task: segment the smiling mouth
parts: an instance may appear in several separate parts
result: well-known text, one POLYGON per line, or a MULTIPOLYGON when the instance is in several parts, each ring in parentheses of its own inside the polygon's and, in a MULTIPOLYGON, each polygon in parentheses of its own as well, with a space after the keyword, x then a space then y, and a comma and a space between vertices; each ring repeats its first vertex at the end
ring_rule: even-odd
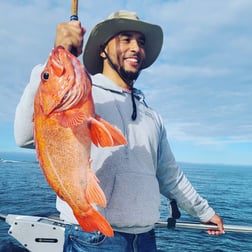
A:
POLYGON ((129 58, 125 58, 125 60, 131 67, 138 68, 140 65, 140 58, 138 57, 127 57, 129 58))
POLYGON ((135 58, 128 58, 125 60, 135 63, 139 63, 139 59, 135 58))

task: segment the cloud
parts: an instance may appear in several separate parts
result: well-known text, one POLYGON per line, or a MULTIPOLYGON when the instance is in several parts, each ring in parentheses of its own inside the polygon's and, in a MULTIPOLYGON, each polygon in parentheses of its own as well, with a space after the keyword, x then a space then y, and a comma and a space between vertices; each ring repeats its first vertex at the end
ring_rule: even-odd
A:
MULTIPOLYGON (((250 111, 252 104, 252 60, 252 35, 251 31, 252 23, 252 0, 209 1, 193 0, 160 0, 154 1, 146 0, 112 1, 96 0, 98 1, 79 1, 79 16, 83 24, 87 29, 86 38, 94 24, 107 17, 110 13, 119 9, 125 9, 136 11, 142 19, 161 25, 164 31, 164 45, 160 56, 151 68, 144 70, 136 84, 147 95, 147 103, 161 113, 172 141, 187 142, 203 146, 244 142, 252 142, 252 115, 250 111)), ((0 2, 1 15, 0 40, 1 65, 0 72, 0 100, 1 104, 0 115, 0 122, 13 122, 16 105, 28 81, 31 70, 34 65, 45 62, 53 45, 57 22, 69 21, 71 1, 53 0, 10 0, 0 2)))
POLYGON ((158 108, 163 117, 172 138, 181 141, 190 141, 196 144, 252 142, 251 128, 252 116, 249 110, 252 105, 251 99, 252 91, 251 85, 252 79, 251 69, 252 43, 252 34, 250 30, 252 19, 250 13, 252 6, 252 1, 224 1, 220 2, 212 1, 167 1, 158 16, 165 29, 165 45, 160 58, 154 66, 146 71, 147 77, 141 81, 145 83, 140 87, 145 89, 152 105, 158 108), (144 86, 147 81, 151 82, 152 86, 144 86), (221 141, 222 137, 226 139, 221 141))

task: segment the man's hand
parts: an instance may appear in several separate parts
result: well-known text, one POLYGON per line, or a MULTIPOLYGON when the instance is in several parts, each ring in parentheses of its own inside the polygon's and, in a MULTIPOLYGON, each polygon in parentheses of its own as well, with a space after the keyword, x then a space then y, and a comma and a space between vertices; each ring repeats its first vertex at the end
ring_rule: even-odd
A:
POLYGON ((224 227, 223 222, 221 218, 221 217, 216 214, 209 220, 209 222, 203 224, 216 224, 218 226, 218 230, 213 229, 209 229, 208 232, 209 235, 220 235, 225 233, 224 231, 224 227))
POLYGON ((70 51, 74 47, 77 53, 76 57, 82 54, 83 42, 83 37, 86 31, 82 26, 81 28, 81 22, 79 21, 71 21, 67 22, 59 23, 56 30, 56 35, 55 40, 54 47, 56 47, 60 45, 64 47, 66 49, 70 51))

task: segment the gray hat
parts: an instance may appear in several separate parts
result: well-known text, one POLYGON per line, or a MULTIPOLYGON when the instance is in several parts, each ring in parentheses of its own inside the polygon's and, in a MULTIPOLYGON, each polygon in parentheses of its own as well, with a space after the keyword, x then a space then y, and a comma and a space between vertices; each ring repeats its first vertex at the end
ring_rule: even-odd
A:
POLYGON ((160 26, 141 21, 138 16, 133 12, 123 11, 119 11, 112 14, 105 20, 99 23, 95 26, 91 32, 86 44, 83 56, 84 65, 91 74, 102 73, 103 61, 100 55, 100 47, 103 45, 116 35, 121 32, 126 31, 132 31, 141 32, 145 37, 145 45, 146 57, 143 62, 142 69, 149 67, 157 58, 161 50, 163 42, 163 34, 162 30, 160 26))

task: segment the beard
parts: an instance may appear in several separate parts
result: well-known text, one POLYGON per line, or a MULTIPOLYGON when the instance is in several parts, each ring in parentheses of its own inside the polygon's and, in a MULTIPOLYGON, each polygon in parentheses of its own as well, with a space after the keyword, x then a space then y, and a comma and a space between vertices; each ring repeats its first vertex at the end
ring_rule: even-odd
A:
POLYGON ((105 50, 103 48, 103 51, 105 54, 109 64, 120 76, 127 84, 130 88, 132 88, 135 80, 137 79, 141 71, 141 70, 136 71, 138 72, 126 71, 123 67, 116 63, 111 60, 111 59, 105 50))
POLYGON ((119 69, 119 72, 122 77, 126 80, 131 82, 137 79, 140 73, 140 71, 136 72, 127 71, 122 67, 117 68, 119 69))
MULTIPOLYGON (((113 62, 117 70, 117 71, 122 78, 128 83, 130 83, 134 82, 138 77, 141 71, 141 68, 137 69, 137 71, 127 71, 125 68, 123 63, 124 57, 134 56, 138 58, 140 58, 140 54, 139 56, 138 53, 127 53, 129 54, 119 57, 119 55, 117 55, 117 62, 113 62)), ((131 85, 133 84, 129 84, 131 85)))

